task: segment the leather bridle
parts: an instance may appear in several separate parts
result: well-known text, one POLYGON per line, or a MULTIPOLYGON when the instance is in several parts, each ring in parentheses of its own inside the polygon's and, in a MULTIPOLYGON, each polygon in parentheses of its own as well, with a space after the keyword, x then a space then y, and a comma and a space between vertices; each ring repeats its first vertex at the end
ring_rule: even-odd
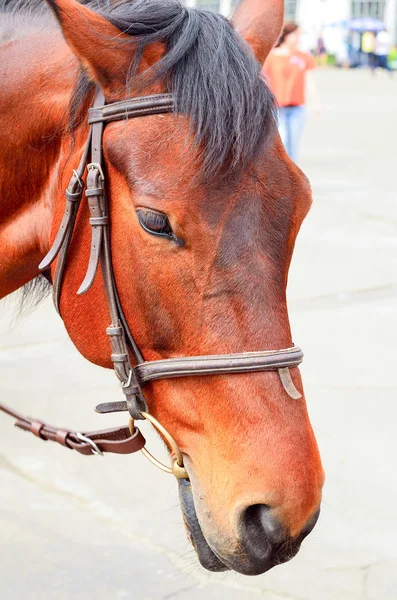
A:
POLYGON ((124 401, 101 404, 95 409, 101 413, 128 411, 131 419, 130 426, 84 434, 50 426, 40 421, 23 416, 0 404, 0 409, 16 418, 16 426, 30 431, 42 439, 54 441, 87 455, 107 452, 128 453, 142 450, 159 466, 179 477, 187 477, 180 450, 171 436, 149 413, 148 406, 142 388, 147 382, 180 377, 235 374, 265 371, 278 371, 285 391, 295 400, 301 397, 290 376, 289 368, 298 366, 303 360, 302 350, 296 346, 287 349, 220 355, 212 355, 175 358, 145 362, 125 318, 118 293, 112 264, 111 249, 109 205, 106 190, 102 148, 103 129, 106 123, 157 114, 171 113, 174 109, 173 96, 168 93, 135 98, 106 105, 102 91, 98 87, 93 106, 89 111, 88 121, 90 128, 80 163, 73 173, 66 191, 66 206, 60 226, 50 250, 38 267, 43 271, 47 270, 57 257, 57 261, 53 282, 53 297, 56 308, 60 313, 60 299, 67 255, 84 189, 90 212, 91 238, 91 249, 86 275, 77 293, 82 294, 89 290, 94 281, 99 263, 110 314, 111 323, 106 332, 110 339, 111 349, 111 359, 125 397, 124 401), (163 466, 144 449, 145 440, 139 430, 133 425, 134 421, 147 417, 167 440, 173 455, 172 469, 163 466), (86 184, 82 179, 87 169, 86 184))

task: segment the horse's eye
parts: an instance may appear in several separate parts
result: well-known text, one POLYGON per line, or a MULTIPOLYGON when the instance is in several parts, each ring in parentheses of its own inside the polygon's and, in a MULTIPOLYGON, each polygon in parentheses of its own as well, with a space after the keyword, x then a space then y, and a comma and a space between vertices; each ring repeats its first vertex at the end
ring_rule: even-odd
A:
POLYGON ((148 232, 155 235, 172 235, 172 229, 168 219, 166 215, 162 213, 151 210, 139 209, 141 210, 136 210, 139 222, 144 229, 148 232))
POLYGON ((153 235, 161 236, 170 238, 179 245, 183 245, 183 241, 176 237, 173 231, 167 216, 163 213, 148 209, 140 209, 136 211, 138 218, 140 224, 144 230, 153 235))

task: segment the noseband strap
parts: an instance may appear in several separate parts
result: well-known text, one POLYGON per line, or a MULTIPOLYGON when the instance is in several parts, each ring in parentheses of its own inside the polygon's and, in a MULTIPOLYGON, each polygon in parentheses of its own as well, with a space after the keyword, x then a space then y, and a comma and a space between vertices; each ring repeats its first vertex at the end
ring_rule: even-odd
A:
POLYGON ((236 354, 197 356, 184 358, 175 358, 146 362, 135 367, 141 384, 161 379, 196 376, 223 375, 277 370, 298 365, 303 361, 303 352, 298 346, 287 349, 275 351, 251 352, 236 354))
MULTIPOLYGON (((160 379, 252 373, 264 371, 276 371, 285 390, 291 397, 297 399, 301 397, 292 380, 289 368, 298 366, 302 362, 303 354, 299 347, 236 354, 197 356, 176 358, 145 362, 127 323, 121 304, 115 280, 111 257, 110 218, 102 150, 103 130, 106 123, 151 115, 174 113, 174 101, 171 94, 161 94, 130 99, 106 105, 102 91, 98 88, 88 118, 89 132, 79 165, 74 171, 66 191, 66 207, 60 226, 50 250, 39 266, 40 270, 47 270, 58 256, 54 277, 53 296, 55 305, 59 313, 61 292, 68 251, 71 242, 77 214, 83 197, 84 187, 90 213, 91 237, 91 248, 87 272, 77 293, 85 294, 93 284, 100 264, 111 322, 106 331, 109 337, 112 351, 111 358, 125 397, 125 401, 102 404, 97 407, 97 412, 109 412, 128 410, 133 420, 144 418, 142 413, 148 414, 148 407, 141 388, 146 384, 160 379), (87 169, 86 183, 82 178, 87 169)), ((99 451, 131 452, 142 448, 144 441, 142 437, 132 431, 130 436, 124 427, 116 431, 97 432, 85 434, 56 429, 35 420, 22 417, 1 404, 0 409, 16 417, 18 426, 31 431, 43 439, 50 439, 86 454, 99 451)))

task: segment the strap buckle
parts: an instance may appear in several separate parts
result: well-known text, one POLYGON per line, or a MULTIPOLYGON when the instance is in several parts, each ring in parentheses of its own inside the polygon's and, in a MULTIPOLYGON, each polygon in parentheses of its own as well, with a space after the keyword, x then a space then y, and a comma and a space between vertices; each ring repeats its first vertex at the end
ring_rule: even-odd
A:
POLYGON ((93 440, 85 436, 81 433, 77 431, 76 436, 81 442, 87 443, 91 446, 91 450, 92 454, 98 455, 100 456, 104 456, 104 454, 93 440))
POLYGON ((102 181, 106 180, 101 166, 99 163, 89 163, 87 166, 87 170, 89 171, 93 171, 97 170, 99 173, 101 177, 102 181))
POLYGON ((127 381, 120 381, 120 387, 124 389, 129 388, 131 385, 133 373, 132 369, 130 369, 127 381))

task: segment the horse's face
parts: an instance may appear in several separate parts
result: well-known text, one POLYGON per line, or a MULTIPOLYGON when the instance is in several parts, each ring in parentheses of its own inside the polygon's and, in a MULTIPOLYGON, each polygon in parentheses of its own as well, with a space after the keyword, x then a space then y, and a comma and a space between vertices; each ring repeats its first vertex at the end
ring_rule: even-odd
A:
MULTIPOLYGON (((194 157, 186 150, 187 124, 181 122, 184 117, 156 116, 130 122, 113 124, 105 131, 104 146, 109 173, 114 266, 122 304, 135 336, 147 361, 167 357, 230 353, 292 346, 285 296, 288 269, 296 235, 311 202, 310 190, 304 175, 288 161, 276 134, 263 162, 234 181, 232 176, 214 185, 195 185, 196 167, 194 157), (166 236, 157 236, 149 230, 168 232, 166 236)), ((291 557, 315 521, 319 506, 323 476, 317 448, 303 399, 294 401, 284 391, 277 372, 179 379, 156 382, 147 392, 152 413, 174 434, 183 451, 192 485, 180 484, 186 522, 204 564, 213 568, 220 566, 198 532, 196 513, 204 539, 227 567, 254 574, 291 557)), ((298 369, 291 370, 295 384, 302 391, 298 369)))
MULTIPOLYGON (((103 141, 110 204, 111 240, 115 276, 123 309, 132 332, 146 360, 183 356, 220 354, 291 347, 292 343, 285 297, 288 270, 297 232, 310 206, 311 194, 305 176, 287 159, 276 131, 272 132, 264 157, 238 174, 205 182, 197 176, 200 161, 194 148, 187 116, 161 115, 108 124, 103 141)), ((277 371, 238 375, 202 377, 160 381, 144 388, 150 409, 176 439, 183 451, 190 480, 180 483, 181 502, 188 531, 203 565, 212 570, 230 568, 246 574, 258 574, 292 557, 317 520, 323 476, 315 439, 309 422, 304 398, 292 400, 284 390, 277 371)), ((109 323, 100 281, 76 304, 74 293, 84 269, 81 254, 72 249, 71 262, 64 286, 61 309, 68 330, 79 351, 98 364, 108 364, 108 345, 99 335, 109 323), (92 339, 92 326, 99 333, 92 339)), ((88 226, 82 213, 77 234, 84 241, 88 236, 88 226)), ((290 369, 295 386, 303 393, 298 369, 290 369)))

